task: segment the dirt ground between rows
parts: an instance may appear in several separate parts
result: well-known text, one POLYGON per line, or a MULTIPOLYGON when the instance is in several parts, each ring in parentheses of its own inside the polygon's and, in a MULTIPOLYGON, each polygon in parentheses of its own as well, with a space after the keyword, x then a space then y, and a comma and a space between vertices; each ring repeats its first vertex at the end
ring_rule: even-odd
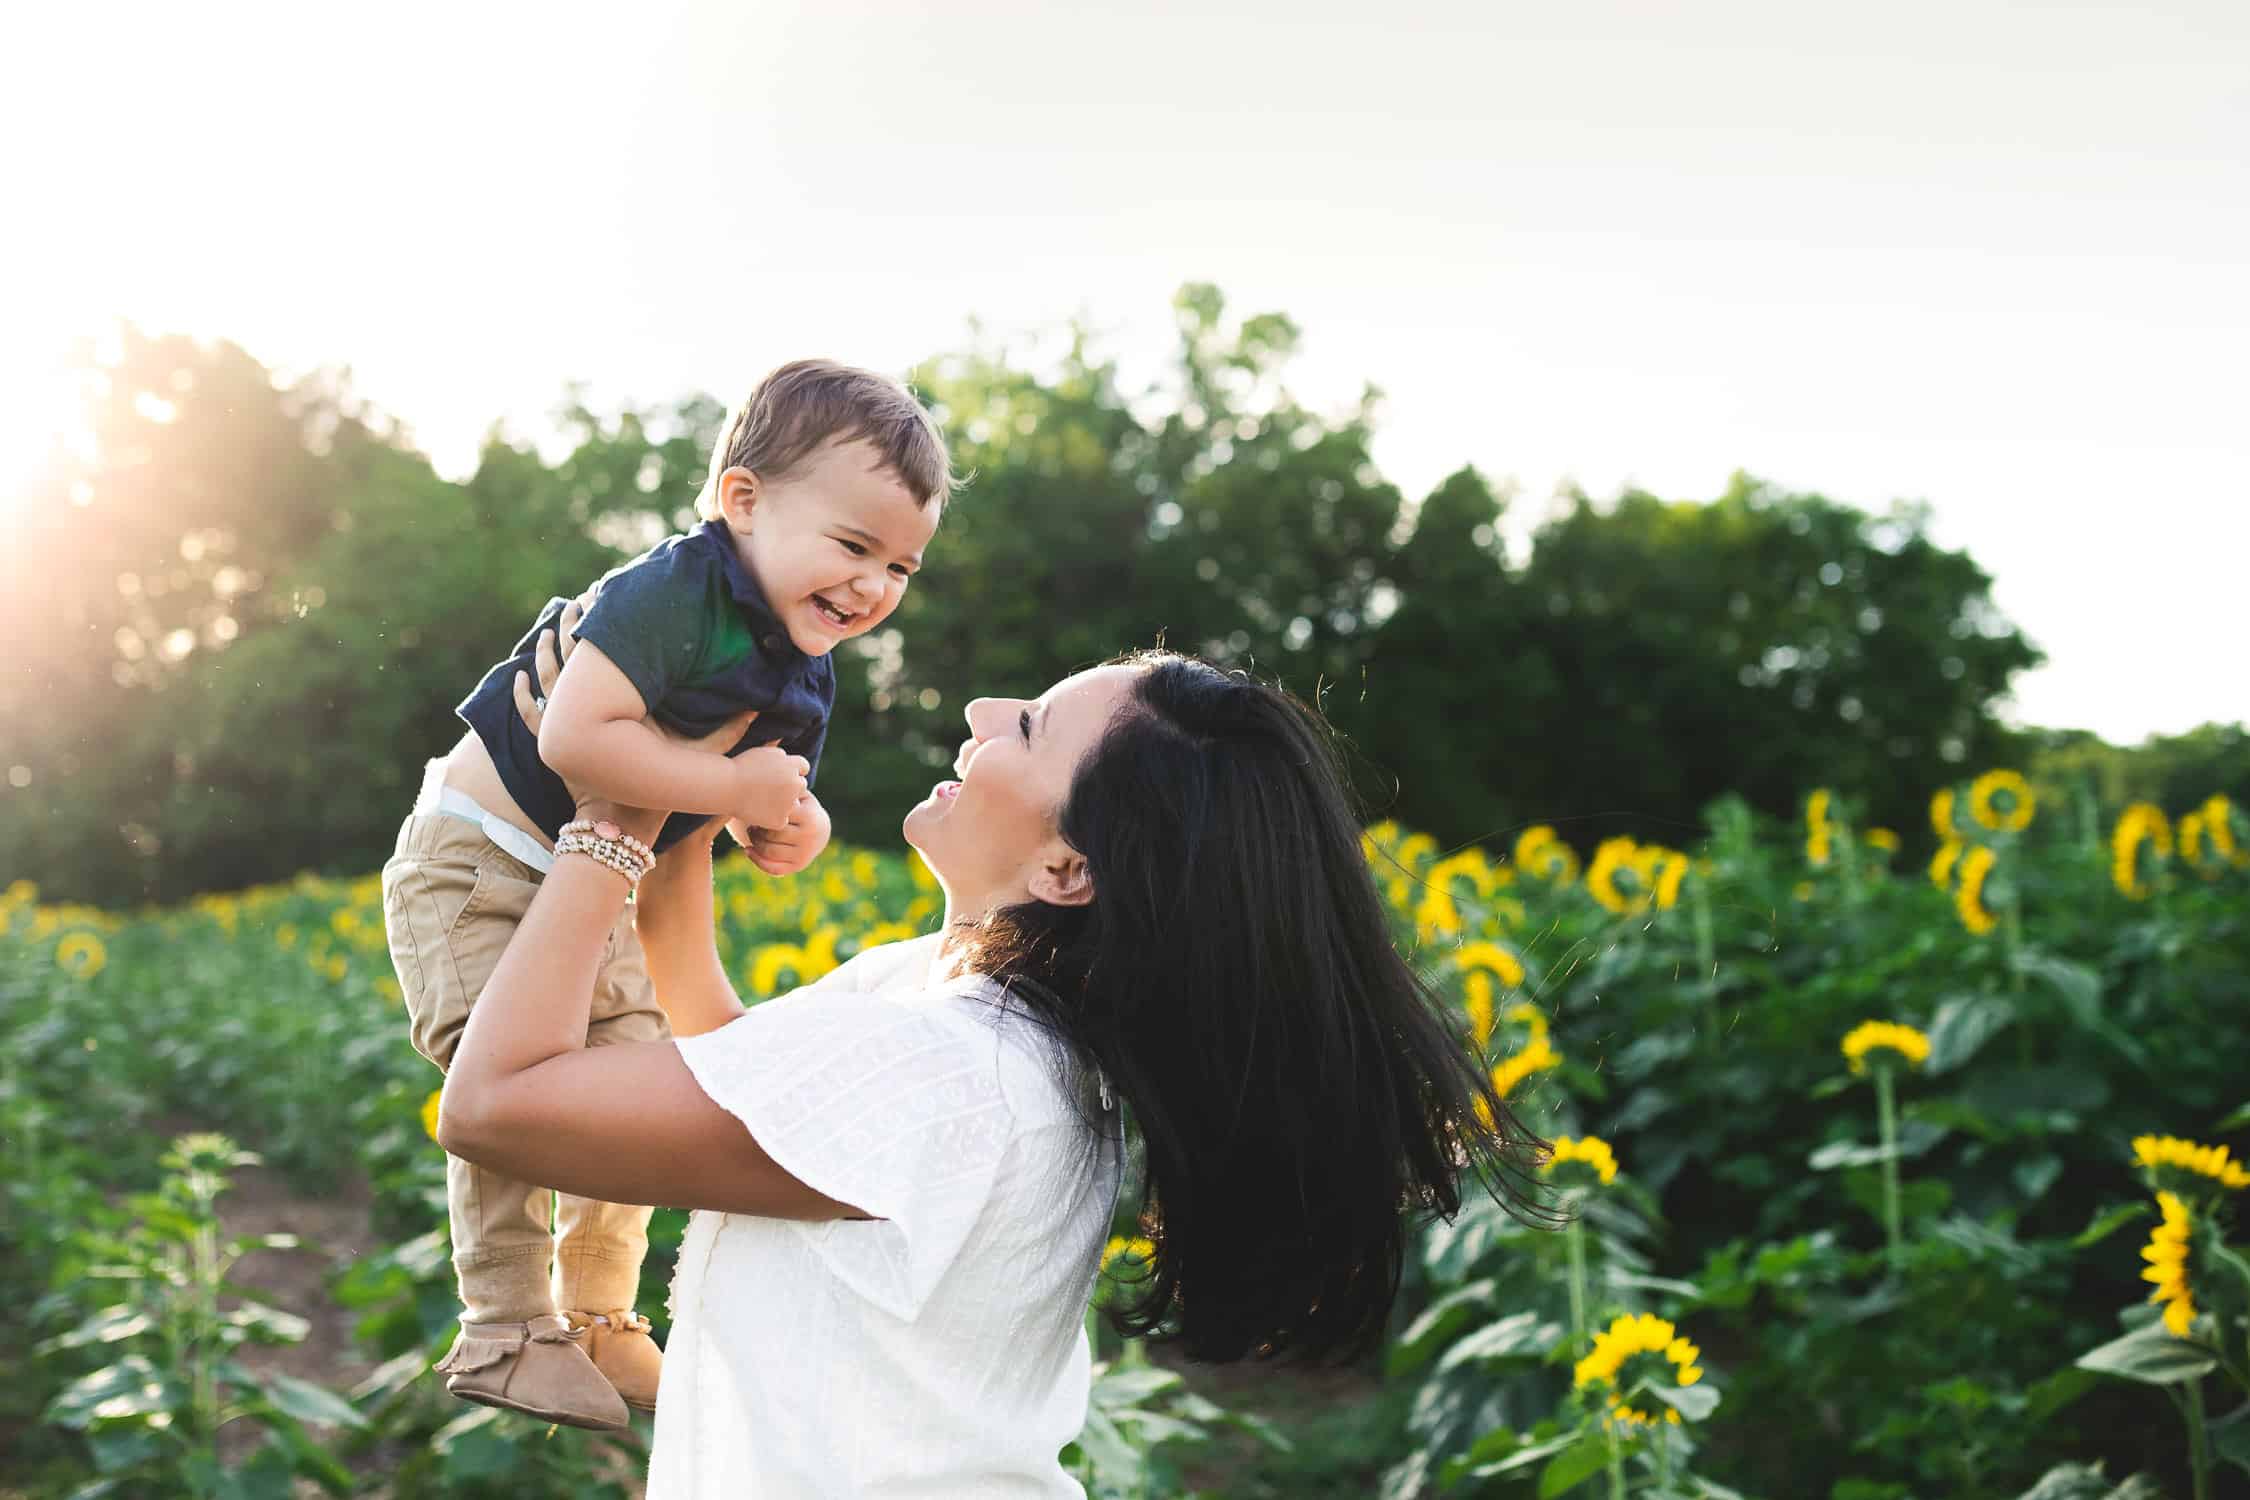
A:
MULTIPOLYGON (((365 1378, 377 1364, 353 1338, 353 1314, 331 1302, 326 1288, 333 1274, 381 1246, 369 1226, 369 1195, 363 1182, 342 1180, 323 1192, 305 1192, 271 1167, 237 1168, 233 1189, 218 1201, 219 1213, 228 1235, 293 1234, 301 1248, 253 1252, 237 1264, 232 1279, 274 1306, 303 1318, 309 1326, 306 1338, 292 1345, 244 1347, 241 1361, 254 1370, 287 1374, 343 1392, 365 1378)), ((1179 1370, 1193 1388, 1224 1406, 1256 1412, 1286 1429, 1319 1430, 1361 1412, 1374 1397, 1380 1384, 1370 1372, 1350 1370, 1301 1372, 1250 1366, 1214 1369, 1177 1362, 1159 1353, 1158 1361, 1179 1370)), ((1271 1456, 1249 1439, 1228 1433, 1186 1465, 1186 1480, 1195 1486, 1248 1500, 1300 1490, 1308 1476, 1260 1473, 1271 1456)), ((222 1435, 222 1458, 237 1462, 256 1446, 258 1433, 240 1423, 222 1435)), ((1341 1473, 1313 1487, 1319 1494, 1356 1493, 1360 1481, 1341 1473)), ((378 1454, 354 1466, 378 1484, 384 1459, 378 1454)), ((309 1481, 300 1481, 299 1494, 308 1498, 321 1493, 309 1481)))

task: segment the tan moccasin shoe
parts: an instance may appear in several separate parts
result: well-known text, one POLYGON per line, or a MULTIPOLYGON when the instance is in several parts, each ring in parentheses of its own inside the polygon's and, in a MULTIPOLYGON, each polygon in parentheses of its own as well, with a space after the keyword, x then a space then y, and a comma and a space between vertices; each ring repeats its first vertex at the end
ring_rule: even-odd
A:
POLYGON ((447 1391, 466 1400, 529 1415, 544 1421, 597 1430, 620 1430, 630 1425, 630 1414, 617 1391, 589 1357, 582 1333, 560 1315, 544 1315, 522 1323, 464 1324, 452 1348, 435 1368, 446 1376, 447 1391))
POLYGON ((571 1311, 563 1314, 574 1330, 584 1333, 591 1361, 627 1405, 645 1411, 655 1411, 663 1354, 651 1336, 650 1321, 629 1310, 619 1309, 602 1315, 571 1311))

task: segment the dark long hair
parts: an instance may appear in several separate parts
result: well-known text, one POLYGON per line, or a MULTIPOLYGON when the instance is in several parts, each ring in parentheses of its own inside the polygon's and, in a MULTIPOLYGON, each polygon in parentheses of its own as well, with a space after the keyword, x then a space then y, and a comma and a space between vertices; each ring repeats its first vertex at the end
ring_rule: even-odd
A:
POLYGON ((1104 735, 1075 771, 1058 830, 1088 862, 1095 898, 1079 908, 1031 902, 995 911, 962 934, 969 966, 1008 984, 1019 1004, 1108 1076, 1144 1146, 1141 1225, 1156 1246, 1152 1272, 1112 1304, 1117 1329, 1176 1340, 1197 1361, 1351 1359, 1380 1344, 1415 1218, 1458 1213, 1466 1178, 1522 1218, 1547 1221, 1532 1174, 1546 1145, 1511 1114, 1432 992, 1395 950, 1362 849, 1360 827, 1329 729, 1314 711, 1282 689, 1169 652, 1119 658, 1144 669, 1104 735))

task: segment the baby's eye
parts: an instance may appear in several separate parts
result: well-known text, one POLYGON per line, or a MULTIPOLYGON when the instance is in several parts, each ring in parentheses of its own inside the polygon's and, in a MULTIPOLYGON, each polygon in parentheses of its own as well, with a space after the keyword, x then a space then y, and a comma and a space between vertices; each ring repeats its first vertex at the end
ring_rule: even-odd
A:
POLYGON ((851 540, 839 538, 840 544, 852 555, 856 557, 867 555, 867 549, 862 545, 851 540))
POLYGON ((912 571, 902 564, 892 564, 890 571, 903 581, 912 578, 912 571))

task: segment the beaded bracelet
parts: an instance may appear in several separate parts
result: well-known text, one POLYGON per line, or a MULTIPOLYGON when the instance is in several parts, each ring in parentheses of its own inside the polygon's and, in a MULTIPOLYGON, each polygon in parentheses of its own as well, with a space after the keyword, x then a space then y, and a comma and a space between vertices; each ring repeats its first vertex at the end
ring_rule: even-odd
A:
POLYGON ((629 888, 637 887, 639 880, 654 866, 655 856, 644 843, 623 834, 616 824, 583 822, 566 826, 557 840, 554 849, 557 856, 574 853, 583 854, 611 869, 625 879, 629 888))
POLYGON ((625 832, 618 824, 605 820, 578 819, 562 826, 560 834, 581 833, 590 834, 597 838, 620 843, 647 865, 653 866, 656 858, 655 852, 646 844, 625 832))

